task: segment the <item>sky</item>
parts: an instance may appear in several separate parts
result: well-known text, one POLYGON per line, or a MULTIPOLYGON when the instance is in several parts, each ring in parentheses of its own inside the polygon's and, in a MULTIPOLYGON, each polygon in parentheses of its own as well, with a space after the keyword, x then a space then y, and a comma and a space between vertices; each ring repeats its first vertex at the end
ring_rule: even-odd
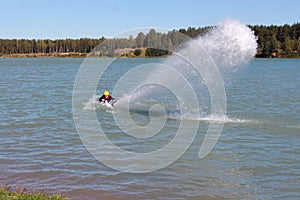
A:
POLYGON ((71 38, 75 39, 80 38, 98 38, 103 37, 110 38, 123 32, 143 27, 163 28, 169 30, 192 27, 201 27, 215 25, 225 19, 232 18, 240 21, 246 24, 257 25, 273 25, 293 24, 300 21, 300 0, 281 1, 277 0, 251 0, 247 1, 229 0, 142 0, 79 0, 15 0, 1 0, 0 23, 0 38, 5 39, 60 39, 71 38))

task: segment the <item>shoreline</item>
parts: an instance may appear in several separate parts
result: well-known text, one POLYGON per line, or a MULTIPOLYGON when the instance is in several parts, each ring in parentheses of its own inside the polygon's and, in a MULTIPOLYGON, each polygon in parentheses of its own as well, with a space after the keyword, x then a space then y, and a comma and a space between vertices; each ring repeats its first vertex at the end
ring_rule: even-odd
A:
MULTIPOLYGON (((92 58, 166 58, 170 56, 157 56, 153 57, 145 56, 128 56, 124 55, 111 57, 103 56, 88 56, 88 53, 64 53, 46 54, 42 54, 39 53, 35 54, 14 54, 4 55, 0 55, 0 58, 89 58, 87 57, 92 58)), ((300 56, 296 57, 264 57, 256 56, 253 58, 260 59, 300 59, 300 56)))
POLYGON ((85 58, 87 55, 87 53, 76 53, 73 52, 69 53, 38 53, 20 54, 5 54, 0 56, 0 58, 85 58))
MULTIPOLYGON (((11 54, 0 54, 0 58, 166 58, 173 55, 173 52, 155 52, 151 54, 147 52, 148 48, 125 48, 123 49, 118 49, 114 50, 113 55, 114 56, 102 56, 100 51, 96 51, 88 53, 71 52, 63 53, 56 53, 58 52, 50 53, 27 53, 23 54, 19 53, 11 54)), ((287 57, 283 56, 277 56, 263 57, 258 51, 254 57, 254 58, 271 59, 299 59, 300 57, 300 56, 287 57)))
POLYGON ((27 53, 23 54, 19 53, 11 54, 0 54, 0 58, 88 58, 86 57, 95 58, 164 58, 169 56, 173 54, 170 52, 163 54, 147 54, 147 48, 125 48, 123 49, 118 49, 114 50, 113 55, 114 56, 101 56, 100 51, 96 51, 88 53, 69 52, 67 53, 56 53, 58 52, 52 53, 27 53))
POLYGON ((68 200, 68 198, 64 196, 63 196, 59 193, 55 194, 47 193, 47 192, 43 190, 37 191, 29 191, 25 188, 22 188, 18 186, 16 187, 12 187, 6 184, 5 186, 0 185, 0 199, 9 199, 7 200, 13 199, 30 200, 34 199, 43 200, 68 200))

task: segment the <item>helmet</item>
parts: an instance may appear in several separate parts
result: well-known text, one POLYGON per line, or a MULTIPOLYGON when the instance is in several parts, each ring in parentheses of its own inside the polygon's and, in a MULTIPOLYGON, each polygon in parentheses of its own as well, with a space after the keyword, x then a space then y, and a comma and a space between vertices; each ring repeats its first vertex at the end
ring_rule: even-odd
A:
POLYGON ((103 95, 104 94, 106 96, 108 96, 110 94, 109 91, 104 91, 103 95))

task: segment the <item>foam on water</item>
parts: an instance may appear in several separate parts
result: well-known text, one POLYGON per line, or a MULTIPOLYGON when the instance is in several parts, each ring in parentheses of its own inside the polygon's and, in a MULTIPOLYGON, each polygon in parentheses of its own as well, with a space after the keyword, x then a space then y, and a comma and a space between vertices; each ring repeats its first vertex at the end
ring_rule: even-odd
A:
POLYGON ((98 104, 99 106, 99 100, 97 100, 101 97, 98 95, 93 95, 88 101, 83 103, 83 109, 88 110, 96 110, 97 106, 98 104))
POLYGON ((243 124, 257 123, 258 123, 258 121, 253 119, 243 119, 227 116, 229 115, 217 116, 210 115, 202 116, 196 115, 193 113, 184 113, 182 114, 174 112, 172 113, 170 113, 165 117, 169 119, 184 120, 191 120, 207 122, 223 123, 243 124))

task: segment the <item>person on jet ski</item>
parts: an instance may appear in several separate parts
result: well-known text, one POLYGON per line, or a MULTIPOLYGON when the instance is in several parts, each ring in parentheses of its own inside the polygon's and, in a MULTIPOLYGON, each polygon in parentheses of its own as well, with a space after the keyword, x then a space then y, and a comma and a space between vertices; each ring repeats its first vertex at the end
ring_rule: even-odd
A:
POLYGON ((105 101, 110 102, 112 100, 113 100, 115 99, 111 96, 110 95, 109 91, 104 91, 103 95, 99 98, 99 102, 107 102, 105 101))

